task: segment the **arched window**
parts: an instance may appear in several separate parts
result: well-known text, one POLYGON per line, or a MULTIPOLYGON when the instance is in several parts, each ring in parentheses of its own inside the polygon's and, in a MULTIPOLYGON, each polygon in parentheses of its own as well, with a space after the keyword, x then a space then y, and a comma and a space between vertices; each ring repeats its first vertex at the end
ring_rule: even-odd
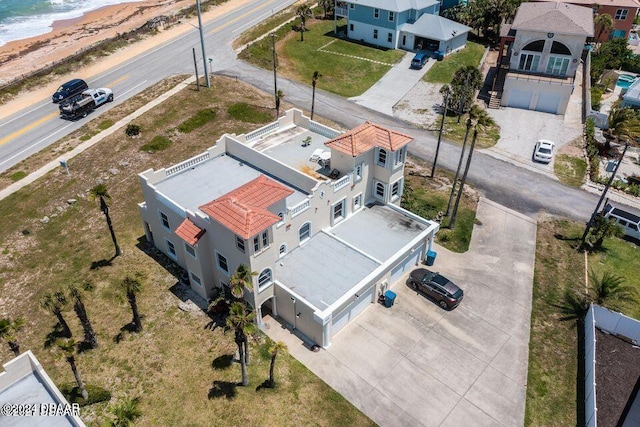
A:
POLYGON ((300 243, 309 239, 311 234, 311 227, 310 222, 307 222, 300 227, 299 232, 299 239, 300 243))
POLYGON ((272 282, 272 273, 271 269, 267 268, 261 272, 258 278, 258 287, 260 291, 262 289, 272 282))
POLYGON ((378 152, 377 160, 377 164, 380 166, 386 166, 387 153, 386 150, 382 149, 379 149, 378 152))
POLYGON ((531 42, 526 45, 522 48, 522 50, 536 52, 542 52, 544 47, 545 41, 543 40, 538 40, 531 42))
POLYGON ((379 199, 384 199, 385 195, 385 185, 379 182, 377 184, 376 182, 375 193, 376 197, 381 198, 379 199))
POLYGON ((286 253, 286 244, 282 244, 279 248, 279 256, 281 257, 285 255, 286 253))
POLYGON ((571 52, 567 46, 560 42, 554 41, 553 41, 551 49, 551 53, 553 54, 557 54, 571 56, 571 52))

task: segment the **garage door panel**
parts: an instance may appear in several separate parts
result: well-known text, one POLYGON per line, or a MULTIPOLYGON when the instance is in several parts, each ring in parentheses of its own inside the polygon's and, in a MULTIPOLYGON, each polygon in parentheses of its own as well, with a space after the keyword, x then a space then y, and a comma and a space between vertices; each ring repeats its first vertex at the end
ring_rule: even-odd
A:
POLYGON ((528 109, 530 108, 533 92, 516 89, 512 89, 509 96, 509 107, 528 109))
POLYGON ((346 308, 333 319, 331 331, 333 336, 366 309, 372 302, 375 286, 372 286, 356 299, 352 303, 351 305, 346 308))
POLYGON ((424 251, 424 246, 419 247, 421 248, 416 249, 413 253, 409 255, 395 267, 392 269, 390 282, 392 286, 401 278, 404 273, 412 269, 419 262, 420 256, 424 251))
POLYGON ((553 93, 540 93, 537 100, 535 110, 538 111, 556 114, 561 100, 561 94, 553 93))

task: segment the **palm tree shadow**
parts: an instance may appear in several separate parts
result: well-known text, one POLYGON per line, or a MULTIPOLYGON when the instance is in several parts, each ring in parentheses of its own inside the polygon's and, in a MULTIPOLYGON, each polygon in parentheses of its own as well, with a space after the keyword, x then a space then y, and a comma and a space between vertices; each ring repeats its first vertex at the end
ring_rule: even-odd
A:
POLYGON ((256 391, 260 391, 264 389, 274 389, 275 387, 275 385, 268 379, 256 387, 256 391))
POLYGON ((89 343, 85 341, 81 341, 83 342, 79 342, 77 348, 77 352, 80 354, 93 349, 93 348, 90 343, 89 343))
POLYGON ((221 370, 226 369, 231 366, 234 358, 234 355, 228 354, 217 357, 213 360, 211 364, 212 368, 217 370, 221 370))
POLYGON ((57 322, 52 328, 51 332, 49 332, 45 338, 44 344, 44 348, 48 348, 55 344, 56 340, 63 338, 69 338, 71 337, 64 333, 62 326, 57 322))
POLYGON ((97 270, 103 267, 111 266, 113 261, 116 257, 116 255, 114 255, 114 256, 107 260, 108 259, 102 259, 97 261, 93 261, 91 264, 90 270, 97 270))
POLYGON ((559 233, 554 234, 554 236, 557 240, 570 241, 574 241, 581 240, 581 238, 576 236, 574 237, 566 236, 559 233))
POLYGON ((212 386, 208 393, 208 397, 211 401, 211 399, 224 397, 229 400, 235 398, 237 394, 237 383, 235 383, 224 381, 214 381, 212 386))
POLYGON ((123 340, 126 333, 131 334, 137 333, 135 329, 135 323, 133 322, 129 322, 120 328, 120 332, 114 336, 113 340, 115 343, 119 343, 123 340))

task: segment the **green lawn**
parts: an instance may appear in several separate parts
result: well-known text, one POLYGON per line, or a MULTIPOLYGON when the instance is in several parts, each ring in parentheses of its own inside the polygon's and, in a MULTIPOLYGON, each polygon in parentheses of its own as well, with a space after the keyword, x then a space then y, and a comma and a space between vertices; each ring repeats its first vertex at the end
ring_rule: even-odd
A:
MULTIPOLYGON (((578 330, 576 320, 562 320, 563 315, 557 305, 563 302, 563 295, 566 288, 584 291, 584 255, 575 249, 584 229, 584 224, 567 221, 553 220, 538 223, 537 235, 536 261, 533 290, 526 413, 525 426, 577 426, 577 414, 580 410, 576 390, 578 378, 578 330)), ((637 278, 637 269, 640 246, 617 238, 605 239, 604 251, 589 255, 588 260, 589 266, 599 273, 606 269, 626 278, 625 284, 640 287, 637 278)), ((640 318, 640 307, 636 307, 624 314, 640 318)))
MULTIPOLYGON (((307 30, 304 34, 304 41, 300 41, 300 33, 292 30, 294 24, 288 25, 277 31, 278 71, 280 76, 303 82, 310 85, 313 72, 318 71, 322 76, 317 84, 318 88, 346 97, 356 96, 363 93, 389 71, 392 65, 398 62, 406 52, 395 50, 381 49, 335 38, 333 34, 334 24, 332 20, 318 20, 310 19, 307 24, 307 30)), ((272 68, 272 39, 268 38, 251 45, 240 54, 240 58, 268 70, 272 68)))
POLYGON ((558 179, 565 184, 575 187, 580 187, 583 183, 587 165, 584 159, 563 154, 561 154, 556 157, 554 164, 554 172, 558 179))
MULTIPOLYGON (((467 115, 463 115, 460 119, 460 123, 458 123, 458 117, 453 115, 448 115, 445 119, 445 124, 443 130, 443 139, 460 144, 463 143, 466 132, 466 125, 467 115)), ((500 137, 500 130, 499 125, 495 124, 482 129, 478 128, 478 133, 475 148, 479 149, 492 147, 497 143, 500 137)), ((469 147, 473 136, 473 127, 469 131, 467 147, 469 147)), ((435 124, 434 128, 439 130, 442 116, 440 115, 435 124)))
POLYGON ((452 77, 456 70, 461 67, 471 65, 478 66, 485 50, 484 46, 474 42, 468 41, 465 48, 457 52, 445 57, 443 61, 436 62, 423 78, 426 82, 433 83, 442 83, 447 84, 451 82, 452 77))

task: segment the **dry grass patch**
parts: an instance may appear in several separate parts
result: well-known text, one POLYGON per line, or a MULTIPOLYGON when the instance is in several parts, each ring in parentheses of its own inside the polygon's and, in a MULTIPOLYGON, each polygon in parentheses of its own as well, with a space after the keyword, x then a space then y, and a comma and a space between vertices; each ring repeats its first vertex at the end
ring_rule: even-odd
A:
MULTIPOLYGON (((184 312, 177 307, 181 299, 176 295, 177 269, 172 262, 146 245, 137 206, 142 200, 137 174, 149 168, 162 168, 200 153, 212 145, 224 133, 245 133, 261 125, 242 123, 227 114, 230 103, 242 102, 266 111, 271 109, 272 97, 235 80, 215 77, 211 90, 186 89, 136 120, 142 131, 139 137, 126 137, 124 127, 69 162, 71 176, 56 170, 0 202, 0 317, 24 317, 27 323, 18 336, 23 350, 32 349, 57 385, 73 382, 73 374, 58 349, 44 344, 56 318, 37 307, 42 294, 72 282, 92 282, 96 289, 85 298, 86 308, 98 336, 100 348, 76 355, 78 368, 86 383, 102 387, 113 393, 112 403, 126 396, 139 397, 142 416, 135 425, 147 426, 193 425, 198 426, 273 425, 372 425, 371 421, 289 355, 279 356, 276 367, 277 389, 255 390, 268 376, 269 360, 263 335, 253 345, 253 362, 249 369, 251 384, 245 388, 232 385, 240 379, 239 366, 220 368, 216 361, 235 353, 233 334, 206 328, 211 319, 202 312, 184 312), (133 272, 142 272, 144 288, 137 299, 144 329, 139 335, 121 331, 131 320, 130 308, 118 298, 122 279, 133 272), (99 182, 104 182, 112 197, 110 213, 123 254, 108 264, 114 250, 104 218, 96 202, 88 198, 89 189, 99 182), (177 127, 204 109, 214 110, 216 118, 188 133, 177 132, 177 127), (166 149, 150 154, 140 149, 158 135, 170 135, 172 142, 166 149)), ((106 402, 83 408, 81 415, 88 425, 102 425, 105 419, 106 402)), ((129 107, 143 103, 185 77, 155 87, 127 103, 129 107)), ((64 314, 77 340, 82 339, 82 329, 70 306, 64 314)), ((126 111, 113 109, 94 122, 114 120, 126 111)), ((29 160, 29 170, 34 170, 48 157, 46 153, 29 160)), ((4 344, 0 349, 0 362, 5 363, 13 356, 4 344)), ((78 132, 61 144, 74 144, 85 132, 78 132)), ((91 121, 85 127, 98 126, 91 121)))

